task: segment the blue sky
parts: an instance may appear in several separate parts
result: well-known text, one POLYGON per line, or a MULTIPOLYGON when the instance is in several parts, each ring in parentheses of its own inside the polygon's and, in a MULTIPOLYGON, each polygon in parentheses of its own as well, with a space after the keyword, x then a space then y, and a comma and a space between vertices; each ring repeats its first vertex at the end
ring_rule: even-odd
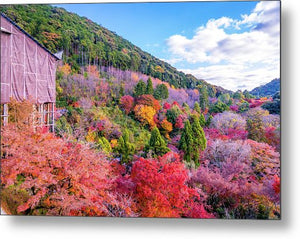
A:
POLYGON ((204 79, 210 82, 233 90, 240 89, 251 89, 259 85, 270 81, 279 76, 279 2, 221 2, 180 2, 178 3, 140 3, 96 4, 65 4, 57 5, 67 10, 89 18, 121 36, 153 55, 170 63, 178 69, 204 79))

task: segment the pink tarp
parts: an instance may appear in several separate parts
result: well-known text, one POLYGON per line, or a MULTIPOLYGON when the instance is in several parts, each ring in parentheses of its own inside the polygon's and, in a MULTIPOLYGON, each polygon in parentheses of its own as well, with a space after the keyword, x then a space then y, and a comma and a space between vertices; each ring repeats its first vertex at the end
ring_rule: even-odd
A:
POLYGON ((53 55, 43 48, 32 39, 4 17, 1 15, 1 95, 1 104, 9 102, 11 96, 13 98, 19 100, 32 98, 37 103, 55 102, 55 85, 56 59, 53 55))

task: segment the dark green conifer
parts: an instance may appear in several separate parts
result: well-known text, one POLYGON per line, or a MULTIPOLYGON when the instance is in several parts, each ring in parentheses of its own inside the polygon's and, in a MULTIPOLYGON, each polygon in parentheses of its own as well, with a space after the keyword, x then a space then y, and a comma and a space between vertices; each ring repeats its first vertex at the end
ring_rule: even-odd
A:
POLYGON ((149 143, 146 147, 146 152, 152 151, 153 157, 160 156, 161 156, 170 151, 170 150, 167 146, 166 142, 165 141, 162 137, 157 127, 155 127, 151 132, 151 136, 149 142, 149 143))
POLYGON ((143 80, 139 80, 139 81, 135 87, 134 91, 134 95, 135 97, 146 94, 146 85, 144 81, 143 80))
POLYGON ((129 161, 130 156, 133 155, 134 151, 134 144, 130 143, 129 136, 129 132, 126 128, 122 136, 119 138, 118 143, 117 149, 121 156, 121 163, 128 163, 129 161))
POLYGON ((184 152, 184 160, 188 162, 191 162, 193 154, 193 137, 191 125, 189 120, 188 119, 185 123, 184 128, 182 133, 181 138, 179 142, 179 149, 183 150, 184 152))
POLYGON ((201 112, 199 120, 201 127, 204 127, 206 125, 206 121, 204 116, 201 112))
POLYGON ((169 96, 169 94, 167 86, 164 84, 161 84, 157 85, 154 91, 153 97, 154 95, 155 99, 159 100, 163 99, 167 99, 169 96))
POLYGON ((153 85, 151 78, 149 77, 147 81, 146 92, 146 94, 153 95, 154 92, 153 85))
POLYGON ((200 150, 203 151, 206 149, 207 143, 203 129, 200 124, 198 117, 195 115, 193 115, 192 118, 193 121, 191 126, 193 135, 193 153, 192 158, 195 163, 195 166, 198 167, 199 165, 200 150))
POLYGON ((199 100, 200 106, 203 111, 208 107, 208 94, 206 86, 203 85, 200 89, 199 92, 200 90, 199 95, 199 100))

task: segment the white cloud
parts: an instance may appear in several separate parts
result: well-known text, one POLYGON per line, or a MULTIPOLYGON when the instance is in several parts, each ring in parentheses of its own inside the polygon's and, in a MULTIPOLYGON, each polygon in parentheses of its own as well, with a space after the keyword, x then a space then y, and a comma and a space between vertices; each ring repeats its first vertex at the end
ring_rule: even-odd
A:
POLYGON ((266 83, 279 76, 279 67, 269 65, 269 66, 262 67, 258 68, 247 65, 239 64, 222 65, 213 65, 206 67, 200 67, 194 70, 188 69, 179 69, 182 71, 192 74, 196 76, 200 79, 204 79, 209 82, 216 85, 222 86, 223 88, 230 89, 235 91, 239 89, 243 90, 247 89, 250 90, 258 86, 266 83))
POLYGON ((167 39, 167 45, 172 58, 167 61, 174 64, 180 61, 190 63, 205 63, 210 65, 206 67, 200 67, 196 70, 186 69, 180 69, 185 72, 191 73, 212 83, 234 90, 243 85, 245 88, 250 89, 257 86, 262 83, 266 83, 279 76, 279 60, 280 54, 279 50, 280 44, 279 39, 280 30, 279 1, 260 1, 249 15, 242 15, 240 19, 234 19, 226 17, 222 17, 218 19, 210 19, 206 24, 199 27, 196 31, 194 36, 190 39, 182 35, 173 35, 167 39), (230 33, 225 32, 227 29, 231 29, 230 33))

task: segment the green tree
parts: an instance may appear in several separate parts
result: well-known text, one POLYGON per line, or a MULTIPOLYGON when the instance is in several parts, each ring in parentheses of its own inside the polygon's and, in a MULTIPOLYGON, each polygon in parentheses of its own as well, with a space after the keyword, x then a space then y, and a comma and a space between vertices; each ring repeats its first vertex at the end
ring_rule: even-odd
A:
POLYGON ((235 99, 239 99, 240 100, 244 98, 244 96, 241 90, 237 90, 233 95, 232 97, 235 99))
POLYGON ((211 116, 210 114, 207 118, 206 123, 205 121, 205 126, 208 127, 209 127, 211 122, 213 118, 212 114, 211 116))
POLYGON ((203 111, 208 107, 208 96, 207 87, 203 85, 200 89, 199 92, 199 100, 200 106, 203 111))
POLYGON ((190 107, 189 106, 185 101, 182 105, 183 108, 188 115, 190 112, 190 107))
POLYGON ((274 94, 272 98, 273 98, 273 101, 271 102, 267 102, 262 105, 262 108, 269 111, 270 114, 280 114, 280 93, 278 92, 274 94))
POLYGON ((248 90, 244 90, 243 94, 246 99, 254 98, 254 96, 250 94, 248 90))
POLYGON ((149 77, 147 81, 146 92, 146 94, 153 95, 154 92, 153 85, 151 78, 149 77))
POLYGON ((198 102, 195 102, 194 106, 194 110, 198 113, 201 114, 201 110, 198 102))
POLYGON ((221 113, 229 109, 228 105, 227 105, 221 101, 219 99, 218 102, 211 107, 209 111, 211 112, 209 113, 221 113))
POLYGON ((134 92, 134 96, 136 97, 142 95, 144 95, 146 92, 146 85, 144 81, 143 80, 139 80, 139 81, 135 87, 134 92))
POLYGON ((225 94, 221 94, 218 98, 218 100, 219 100, 228 105, 229 102, 231 98, 229 94, 230 93, 223 93, 225 94))
POLYGON ((134 144, 130 143, 129 136, 129 132, 126 128, 122 135, 119 139, 118 142, 117 151, 120 153, 121 157, 121 163, 128 163, 129 161, 130 156, 133 155, 135 149, 134 144))
POLYGON ((157 85, 154 91, 154 95, 153 95, 157 100, 166 99, 169 97, 169 94, 167 86, 164 84, 160 84, 158 85, 157 85))
POLYGON ((191 162, 194 150, 193 147, 193 135, 191 125, 189 120, 186 120, 184 127, 179 143, 179 149, 183 150, 184 152, 184 160, 187 162, 191 162))
POLYGON ((249 103, 246 101, 245 101, 239 105, 239 113, 242 113, 247 111, 248 109, 249 111, 249 103))
POLYGON ((111 145, 110 144, 108 140, 104 137, 99 137, 101 138, 98 138, 97 142, 99 146, 103 151, 107 153, 111 153, 112 151, 111 145))
POLYGON ((216 89, 214 86, 212 86, 208 88, 208 95, 213 98, 216 97, 217 90, 216 89))
POLYGON ((162 137, 157 127, 155 127, 151 132, 151 136, 148 144, 145 149, 146 152, 151 152, 153 157, 161 156, 170 151, 170 150, 167 146, 165 141, 162 137))
POLYGON ((167 109, 166 117, 167 115, 167 120, 173 124, 174 126, 176 122, 176 118, 177 119, 179 115, 183 114, 183 113, 177 105, 174 105, 173 107, 168 110, 167 109))
POLYGON ((194 162, 196 167, 198 167, 200 165, 199 160, 200 154, 200 150, 203 151, 206 149, 207 145, 207 143, 203 129, 200 124, 198 117, 195 115, 192 116, 192 121, 193 121, 191 126, 193 135, 193 152, 192 159, 194 162))
POLYGON ((204 116, 201 112, 199 120, 201 127, 204 127, 206 125, 206 121, 204 116))

